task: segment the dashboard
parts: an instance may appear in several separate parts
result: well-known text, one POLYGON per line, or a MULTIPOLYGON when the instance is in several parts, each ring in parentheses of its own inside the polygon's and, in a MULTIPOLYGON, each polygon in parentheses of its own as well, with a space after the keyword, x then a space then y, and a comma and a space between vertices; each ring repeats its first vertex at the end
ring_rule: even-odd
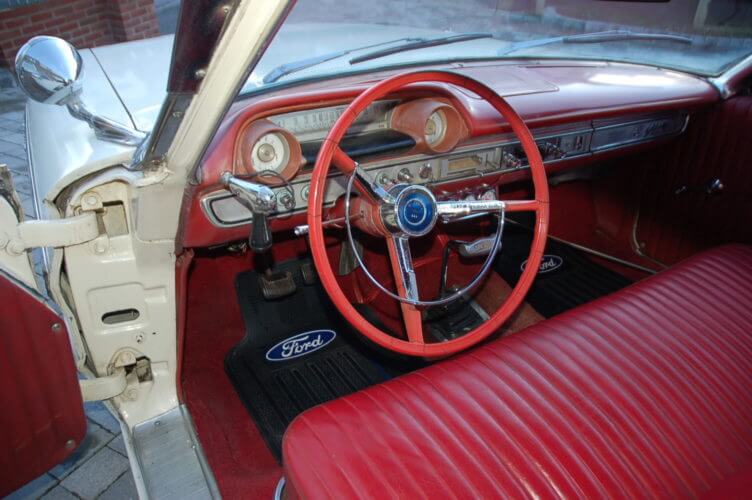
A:
MULTIPOLYGON (((370 106, 356 121, 343 141, 343 150, 360 163, 384 189, 398 183, 420 184, 439 188, 443 184, 505 174, 529 168, 527 159, 513 133, 503 134, 492 141, 457 146, 459 140, 467 138, 467 130, 457 112, 449 104, 439 103, 383 101, 370 106), (404 113, 410 113, 412 122, 405 124, 404 113)), ((347 106, 336 106, 271 116, 267 119, 251 123, 241 133, 236 153, 239 170, 250 177, 272 186, 277 197, 277 210, 271 217, 281 217, 307 210, 310 172, 323 139, 347 106)), ((537 128, 532 130, 545 165, 628 147, 681 134, 687 126, 689 115, 684 110, 663 113, 636 115, 615 119, 578 122, 562 126, 537 128)), ((206 214, 217 226, 243 225, 250 222, 251 213, 227 191, 220 190, 206 196, 202 203, 206 214)), ((340 173, 330 177, 324 204, 330 206, 345 193, 345 180, 340 173)), ((489 184, 481 182, 478 189, 462 192, 464 199, 485 199, 495 195, 489 184)))
MULTIPOLYGON (((523 118, 533 134, 549 174, 660 145, 683 132, 696 109, 715 103, 719 97, 710 84, 698 78, 655 68, 609 63, 552 62, 543 64, 481 64, 471 67, 446 67, 486 83, 507 100, 523 118)), ((182 245, 191 247, 212 246, 245 238, 253 215, 220 183, 221 174, 228 171, 239 177, 269 185, 277 197, 277 211, 271 215, 272 231, 292 230, 296 225, 305 223, 311 173, 323 139, 354 97, 378 80, 395 74, 394 70, 328 81, 315 82, 238 101, 231 109, 201 165, 198 180, 184 208, 182 245)), ((358 117, 341 142, 342 149, 385 188, 397 183, 422 184, 432 189, 440 199, 486 199, 496 196, 500 185, 525 179, 529 168, 519 143, 504 119, 481 98, 456 87, 428 82, 396 93, 372 104, 358 117)), ((332 208, 345 192, 346 179, 332 167, 323 206, 332 208)))

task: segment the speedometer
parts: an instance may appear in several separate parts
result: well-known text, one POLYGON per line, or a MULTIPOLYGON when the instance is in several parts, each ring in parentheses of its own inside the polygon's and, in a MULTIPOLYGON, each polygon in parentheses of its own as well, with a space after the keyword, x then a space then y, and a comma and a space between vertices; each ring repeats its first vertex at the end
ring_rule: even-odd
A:
POLYGON ((290 145, 286 138, 281 134, 277 132, 266 133, 254 143, 251 157, 254 168, 257 172, 271 171, 280 175, 289 162, 290 154, 290 145))
POLYGON ((425 133, 426 141, 429 145, 434 146, 442 141, 445 135, 447 127, 445 114, 441 109, 431 114, 426 122, 424 131, 425 133))
MULTIPOLYGON (((293 134, 299 141, 304 142, 319 140, 323 139, 328 131, 348 107, 345 105, 299 111, 277 115, 269 118, 271 122, 293 134)), ((388 113, 395 106, 396 101, 388 100, 373 103, 360 113, 349 130, 347 134, 388 129, 388 113)))

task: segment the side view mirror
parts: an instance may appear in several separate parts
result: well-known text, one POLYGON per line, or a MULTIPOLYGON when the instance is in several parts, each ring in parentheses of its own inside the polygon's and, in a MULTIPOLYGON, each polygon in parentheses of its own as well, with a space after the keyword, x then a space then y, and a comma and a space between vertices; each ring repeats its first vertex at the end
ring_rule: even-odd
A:
POLYGON ((80 54, 71 44, 59 38, 48 36, 37 36, 28 41, 17 54, 15 62, 16 75, 21 88, 30 98, 38 102, 46 104, 64 105, 70 101, 78 98, 81 90, 81 78, 83 70, 83 64, 80 54))
POLYGON ((50 36, 37 36, 25 43, 17 54, 15 62, 16 75, 19 85, 29 98, 39 103, 66 106, 72 116, 89 124, 98 138, 109 141, 131 146, 138 145, 144 141, 146 134, 106 118, 96 115, 87 109, 80 98, 82 88, 83 60, 76 48, 63 39, 50 36))

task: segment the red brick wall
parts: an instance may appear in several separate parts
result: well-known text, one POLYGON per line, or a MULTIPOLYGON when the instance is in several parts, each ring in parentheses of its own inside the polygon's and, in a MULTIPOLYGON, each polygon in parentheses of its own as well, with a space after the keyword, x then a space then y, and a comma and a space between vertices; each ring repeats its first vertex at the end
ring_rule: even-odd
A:
POLYGON ((156 36, 159 32, 153 0, 49 0, 41 3, 0 12, 0 65, 12 68, 16 52, 29 38, 38 35, 54 35, 65 39, 78 48, 85 48, 156 36))
POLYGON ((109 0, 111 14, 113 21, 113 30, 115 37, 121 40, 131 40, 151 37, 159 35, 159 30, 156 18, 155 9, 153 0, 109 0))

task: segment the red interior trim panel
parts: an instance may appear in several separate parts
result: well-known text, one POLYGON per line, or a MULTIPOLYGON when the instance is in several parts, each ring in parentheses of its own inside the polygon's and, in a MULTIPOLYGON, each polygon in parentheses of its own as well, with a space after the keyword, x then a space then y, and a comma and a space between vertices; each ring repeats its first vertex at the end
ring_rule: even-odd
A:
POLYGON ((0 419, 0 497, 12 492, 31 478, 35 478, 66 459, 82 441, 87 431, 82 399, 68 334, 61 318, 33 292, 25 288, 0 271, 0 399, 3 405, 0 419))

